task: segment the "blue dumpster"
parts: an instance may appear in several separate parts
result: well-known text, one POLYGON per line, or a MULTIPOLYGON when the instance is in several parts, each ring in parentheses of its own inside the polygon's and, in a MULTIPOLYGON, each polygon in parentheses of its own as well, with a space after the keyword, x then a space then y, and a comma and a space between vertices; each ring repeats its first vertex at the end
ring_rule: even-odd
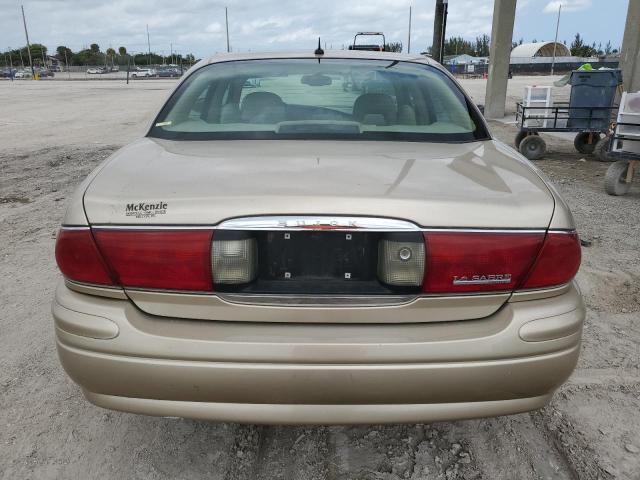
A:
POLYGON ((589 131, 598 131, 602 132, 607 130, 611 119, 611 109, 614 103, 617 86, 622 83, 622 75, 620 70, 590 70, 580 71, 571 72, 570 82, 571 88, 569 117, 567 127, 589 131))

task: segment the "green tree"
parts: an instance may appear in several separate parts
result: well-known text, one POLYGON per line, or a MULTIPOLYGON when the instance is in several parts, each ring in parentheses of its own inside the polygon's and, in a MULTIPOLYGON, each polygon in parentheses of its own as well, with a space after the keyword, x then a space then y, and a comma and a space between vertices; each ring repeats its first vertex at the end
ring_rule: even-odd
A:
MULTIPOLYGON (((43 65, 43 58, 46 58, 47 52, 47 47, 38 43, 34 43, 30 45, 31 56, 33 63, 34 67, 43 65)), ((29 57, 28 50, 27 46, 21 48, 19 53, 24 59, 25 65, 28 65, 28 61, 29 57)))
POLYGON ((106 55, 107 59, 111 61, 112 66, 113 66, 116 53, 116 51, 112 48, 108 48, 106 51, 106 55))
POLYGON ((612 46, 610 41, 609 40, 605 46, 605 47, 604 51, 605 55, 610 55, 612 52, 612 46))
POLYGON ((90 46, 90 51, 97 54, 98 53, 100 52, 100 49, 98 44, 94 43, 93 42, 90 46))
POLYGON ((476 37, 475 43, 474 56, 481 57, 488 57, 489 55, 490 37, 485 34, 480 36, 476 37))
POLYGON ((67 60, 71 60, 73 53, 71 49, 65 46, 58 46, 56 49, 56 57, 59 61, 64 62, 65 60, 65 55, 66 53, 66 58, 67 60))
POLYGON ((125 57, 127 55, 127 51, 125 47, 124 46, 120 46, 118 49, 118 52, 121 57, 125 57))
POLYGON ((385 51, 392 52, 402 52, 403 47, 401 42, 390 42, 385 45, 385 51))
POLYGON ((77 65, 105 65, 105 55, 99 51, 97 52, 93 50, 89 49, 85 49, 80 51, 73 54, 72 62, 77 65))
POLYGON ((583 39, 579 33, 576 33, 575 37, 570 47, 571 55, 579 57, 589 57, 597 55, 597 51, 595 47, 595 42, 592 47, 585 43, 583 39))
POLYGON ((473 55, 474 53, 474 48, 471 42, 460 37, 451 37, 445 41, 444 48, 444 55, 460 55, 464 54, 473 55))

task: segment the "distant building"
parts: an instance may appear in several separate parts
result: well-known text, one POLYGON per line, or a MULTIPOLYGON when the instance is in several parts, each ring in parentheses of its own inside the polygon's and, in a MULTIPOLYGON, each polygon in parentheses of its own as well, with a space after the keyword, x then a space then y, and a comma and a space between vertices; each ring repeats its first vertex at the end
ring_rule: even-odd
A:
POLYGON ((565 44, 557 42, 538 42, 536 43, 527 43, 516 46, 511 52, 510 59, 510 69, 513 73, 522 74, 549 73, 553 61, 555 73, 565 73, 577 69, 583 64, 588 63, 592 64, 594 68, 617 68, 619 59, 617 58, 580 57, 572 56, 570 51, 565 44), (555 60, 554 57, 554 46, 555 48, 555 60))
POLYGON ((466 54, 462 54, 460 55, 446 55, 443 60, 444 64, 451 65, 481 64, 488 63, 488 57, 476 57, 466 54))
POLYGON ((554 57, 554 47, 555 49, 555 57, 567 57, 571 56, 571 53, 567 46, 558 42, 537 42, 535 43, 524 43, 515 47, 511 52, 511 59, 542 57, 554 57))

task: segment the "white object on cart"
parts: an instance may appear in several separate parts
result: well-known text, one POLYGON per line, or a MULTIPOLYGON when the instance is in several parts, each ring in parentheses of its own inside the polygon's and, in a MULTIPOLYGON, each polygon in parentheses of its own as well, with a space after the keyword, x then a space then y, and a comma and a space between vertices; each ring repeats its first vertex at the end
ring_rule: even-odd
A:
POLYGON ((550 117, 552 112, 548 109, 552 104, 552 87, 548 86, 526 86, 524 92, 522 105, 528 108, 525 120, 523 126, 535 128, 547 128, 547 120, 543 117, 550 117), (530 109, 530 107, 536 107, 530 109))
POLYGON ((616 131, 615 135, 625 136, 630 138, 630 140, 615 140, 611 152, 626 152, 636 154, 640 154, 640 92, 631 93, 629 92, 623 92, 617 117, 616 131))

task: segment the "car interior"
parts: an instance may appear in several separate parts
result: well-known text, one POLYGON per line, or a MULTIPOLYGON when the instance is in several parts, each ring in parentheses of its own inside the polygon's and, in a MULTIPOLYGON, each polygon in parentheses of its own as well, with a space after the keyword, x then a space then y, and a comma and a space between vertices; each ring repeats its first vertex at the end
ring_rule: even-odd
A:
POLYGON ((226 132, 318 133, 357 134, 368 132, 463 134, 477 139, 480 128, 464 96, 441 72, 413 75, 372 68, 328 71, 304 69, 270 72, 226 74, 208 74, 207 69, 225 69, 215 64, 202 69, 204 73, 200 75, 196 72, 174 101, 169 102, 168 112, 161 112, 156 124, 160 132, 183 132, 187 133, 226 132))

